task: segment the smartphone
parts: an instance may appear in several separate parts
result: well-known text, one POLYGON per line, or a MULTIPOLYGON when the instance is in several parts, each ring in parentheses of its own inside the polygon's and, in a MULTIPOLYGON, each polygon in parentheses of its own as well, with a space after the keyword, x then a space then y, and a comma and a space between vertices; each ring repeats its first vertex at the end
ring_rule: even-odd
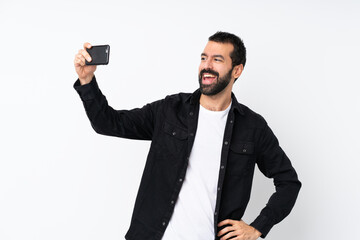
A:
POLYGON ((107 65, 109 62, 110 46, 108 45, 96 45, 98 46, 93 46, 89 49, 86 49, 86 50, 89 54, 91 56, 92 60, 93 61, 89 62, 86 60, 85 59, 85 64, 88 65, 107 65))

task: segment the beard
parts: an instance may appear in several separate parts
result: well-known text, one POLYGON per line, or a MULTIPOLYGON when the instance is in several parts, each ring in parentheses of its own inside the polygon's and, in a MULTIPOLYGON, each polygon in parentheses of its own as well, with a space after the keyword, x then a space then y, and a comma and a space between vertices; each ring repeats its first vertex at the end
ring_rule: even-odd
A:
POLYGON ((233 68, 229 70, 229 72, 222 77, 219 78, 219 73, 213 70, 209 69, 204 69, 199 73, 199 77, 200 91, 203 94, 208 96, 212 96, 217 94, 224 90, 227 87, 231 80, 231 75, 233 68), (204 73, 208 73, 212 74, 216 76, 216 78, 214 82, 210 84, 203 84, 202 81, 202 77, 204 73))

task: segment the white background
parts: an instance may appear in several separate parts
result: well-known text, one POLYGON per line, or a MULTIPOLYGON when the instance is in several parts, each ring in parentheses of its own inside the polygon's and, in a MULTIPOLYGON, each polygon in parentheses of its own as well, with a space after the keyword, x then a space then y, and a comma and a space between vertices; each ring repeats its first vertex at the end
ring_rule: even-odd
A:
MULTIPOLYGON (((111 45, 110 65, 98 67, 96 74, 100 86, 113 108, 130 109, 178 92, 192 92, 198 87, 197 72, 200 56, 209 36, 219 30, 232 32, 243 38, 248 52, 248 60, 243 74, 236 83, 233 90, 239 100, 265 117, 296 169, 303 185, 297 202, 290 216, 272 229, 267 238, 279 240, 328 239, 356 239, 360 215, 359 168, 360 98, 359 94, 360 18, 360 1, 170 1, 8 1, 0 0, 0 84, 0 240, 122 239, 128 229, 135 199, 150 142, 128 140, 97 135, 91 128, 80 99, 72 86, 77 77, 73 65, 73 58, 84 42, 111 45)), ((274 190, 272 182, 256 170, 252 197, 244 219, 248 223, 253 221, 274 190)))

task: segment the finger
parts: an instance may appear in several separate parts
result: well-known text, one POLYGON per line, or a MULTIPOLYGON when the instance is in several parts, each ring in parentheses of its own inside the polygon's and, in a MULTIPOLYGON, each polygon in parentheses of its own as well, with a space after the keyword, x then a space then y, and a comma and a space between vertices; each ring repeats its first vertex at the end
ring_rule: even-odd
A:
POLYGON ((234 231, 232 231, 228 233, 227 234, 220 238, 220 240, 224 240, 228 239, 232 237, 236 237, 237 235, 238 234, 234 231))
POLYGON ((87 51, 83 49, 81 49, 79 50, 79 54, 80 54, 89 62, 92 60, 91 57, 87 51))
POLYGON ((230 219, 228 219, 221 221, 218 225, 219 227, 225 225, 229 224, 232 225, 234 221, 230 219))
POLYGON ((81 67, 85 66, 85 63, 79 59, 76 59, 75 62, 75 66, 81 66, 81 67))
POLYGON ((84 66, 85 64, 85 60, 84 56, 80 55, 82 54, 77 54, 75 58, 75 63, 81 66, 84 66))
POLYGON ((92 47, 93 46, 89 43, 87 42, 83 44, 84 49, 88 48, 88 49, 92 47))
POLYGON ((79 66, 80 65, 78 59, 76 57, 74 60, 74 64, 75 66, 79 66))
POLYGON ((76 66, 79 65, 79 61, 80 63, 78 55, 76 54, 74 59, 74 63, 76 66))
POLYGON ((229 227, 226 227, 218 232, 217 236, 221 236, 231 231, 235 230, 235 228, 231 226, 227 226, 229 227))

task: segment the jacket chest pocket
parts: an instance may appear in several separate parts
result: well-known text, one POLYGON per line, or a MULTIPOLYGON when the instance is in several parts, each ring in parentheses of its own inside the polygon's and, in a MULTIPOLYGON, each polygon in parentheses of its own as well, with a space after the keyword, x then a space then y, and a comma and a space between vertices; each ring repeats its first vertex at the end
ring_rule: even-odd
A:
POLYGON ((253 168, 255 164, 254 143, 252 142, 238 142, 234 143, 231 143, 229 153, 227 165, 227 171, 229 175, 240 176, 249 172, 253 168))
POLYGON ((163 137, 161 142, 162 144, 163 150, 171 154, 176 154, 176 156, 178 156, 180 152, 184 152, 185 155, 186 151, 188 135, 188 134, 186 130, 175 125, 167 122, 165 121, 163 126, 162 133, 163 137))
POLYGON ((188 138, 188 134, 186 130, 183 129, 171 124, 167 122, 164 122, 163 132, 169 135, 174 138, 180 140, 186 140, 188 138))

